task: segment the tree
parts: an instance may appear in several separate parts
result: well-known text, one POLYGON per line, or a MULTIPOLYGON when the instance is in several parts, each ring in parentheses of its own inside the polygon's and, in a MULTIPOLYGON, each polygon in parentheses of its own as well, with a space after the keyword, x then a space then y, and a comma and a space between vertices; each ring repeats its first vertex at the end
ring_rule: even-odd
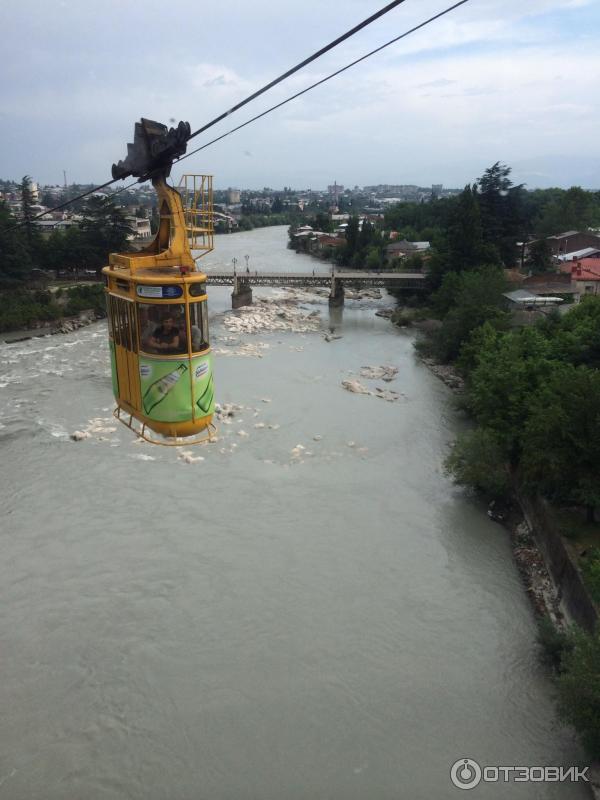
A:
POLYGON ((23 280, 33 265, 25 233, 23 227, 19 227, 17 222, 4 202, 0 202, 0 282, 7 283, 23 280))
POLYGON ((66 269, 65 262, 66 258, 65 241, 65 234, 57 230, 53 230, 48 238, 45 242, 42 252, 42 265, 45 270, 54 271, 56 274, 57 279, 61 270, 66 269))
POLYGON ((593 193, 585 191, 580 187, 572 187, 567 190, 552 190, 553 194, 549 198, 547 203, 543 206, 535 223, 537 233, 542 236, 546 236, 569 230, 587 230, 598 218, 598 202, 593 193))
POLYGON ((449 228, 447 233, 449 270, 459 272, 480 266, 487 255, 484 251, 483 234, 480 211, 476 191, 468 184, 459 197, 459 201, 452 216, 449 228))
POLYGON ((318 211, 313 221, 314 225, 314 229, 319 231, 326 232, 331 232, 332 228, 332 222, 330 216, 326 213, 322 211, 318 211))
POLYGON ((446 235, 438 245, 429 263, 429 271, 428 282, 431 289, 435 291, 440 285, 446 272, 461 272, 475 269, 484 264, 499 264, 499 257, 496 248, 484 242, 483 231, 476 188, 467 185, 459 196, 451 211, 446 235))
POLYGON ((359 218, 355 215, 351 215, 348 221, 345 234, 346 244, 341 254, 341 257, 346 264, 350 263, 356 254, 358 249, 359 235, 359 218))
POLYGON ((501 310, 502 302, 502 293, 506 287, 506 282, 502 271, 495 266, 491 265, 475 271, 470 271, 459 274, 457 283, 452 290, 454 294, 451 307, 445 317, 442 326, 434 335, 434 349, 438 358, 442 361, 447 362, 456 359, 459 355, 463 346, 468 340, 474 330, 487 321, 497 327, 505 326, 506 314, 501 310))
POLYGON ((456 305, 458 295, 462 287, 463 283, 459 272, 448 272, 443 277, 440 287, 431 295, 431 303, 434 310, 442 317, 448 313, 452 307, 456 305))
POLYGON ((552 249, 547 239, 543 238, 533 242, 529 245, 528 256, 526 263, 529 268, 534 272, 544 272, 552 269, 553 265, 552 254, 552 249))
POLYGON ((506 465, 506 453, 498 437, 493 431, 483 428, 479 428, 459 436, 453 445, 451 452, 444 462, 445 469, 453 478, 456 483, 477 489, 493 497, 505 496, 510 488, 510 477, 506 465))
POLYGON ((510 458, 513 465, 517 464, 521 453, 523 432, 533 399, 546 383, 552 368, 549 344, 542 334, 534 328, 524 328, 517 332, 497 333, 488 328, 479 334, 478 349, 473 359, 474 365, 469 376, 469 399, 472 410, 479 424, 495 432, 510 458))
POLYGON ((276 196, 271 206, 271 213, 276 214, 283 212, 283 205, 280 197, 276 196))
POLYGON ((572 649, 563 657, 561 674, 558 679, 559 712, 562 719, 573 726, 577 730, 586 749, 593 759, 600 759, 600 634, 588 635, 578 631, 572 637, 572 649))
POLYGON ((582 298, 581 302, 567 314, 560 318, 560 322, 552 332, 552 353, 554 358, 577 365, 583 365, 600 370, 600 296, 588 296, 582 298))
POLYGON ((579 503, 587 508, 589 522, 594 520, 594 509, 600 505, 600 371, 582 366, 554 362, 544 381, 539 383, 535 394, 530 396, 528 414, 524 427, 522 446, 523 452, 521 462, 524 479, 529 486, 559 501, 579 503))
POLYGON ((496 248, 505 266, 511 266, 515 263, 517 256, 516 242, 525 236, 521 204, 522 204, 523 185, 514 186, 510 178, 511 168, 499 162, 497 162, 486 170, 478 182, 479 203, 484 239, 487 244, 496 248))
POLYGON ((365 266, 368 271, 380 271, 383 264, 383 253, 381 249, 376 246, 371 246, 367 252, 365 260, 365 266))
POLYGON ((86 204, 83 211, 84 217, 80 227, 86 245, 81 254, 85 256, 85 266, 96 269, 106 264, 109 253, 126 250, 128 245, 128 238, 133 232, 120 209, 116 208, 112 197, 92 196, 86 204))

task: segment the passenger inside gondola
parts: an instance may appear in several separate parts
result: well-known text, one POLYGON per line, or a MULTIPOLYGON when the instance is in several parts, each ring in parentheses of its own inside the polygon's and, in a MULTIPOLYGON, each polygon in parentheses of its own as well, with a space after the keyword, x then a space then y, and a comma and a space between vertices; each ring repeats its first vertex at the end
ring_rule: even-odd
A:
POLYGON ((187 353, 187 347, 185 313, 185 306, 181 304, 170 304, 166 306, 161 306, 157 304, 138 304, 137 308, 139 327, 139 334, 140 350, 145 353, 156 355, 179 355, 187 353))
POLYGON ((163 318, 161 324, 155 328, 149 340, 149 345, 156 353, 175 354, 182 352, 180 340, 180 328, 175 324, 175 320, 173 314, 166 314, 163 318))

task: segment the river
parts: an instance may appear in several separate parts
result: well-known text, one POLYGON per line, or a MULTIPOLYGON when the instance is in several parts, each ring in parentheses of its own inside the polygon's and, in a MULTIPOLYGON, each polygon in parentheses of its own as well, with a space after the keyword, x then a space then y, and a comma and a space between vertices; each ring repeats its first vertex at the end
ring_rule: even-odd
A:
MULTIPOLYGON (((193 450, 205 460, 186 463, 178 450, 138 443, 126 428, 110 421, 112 401, 105 322, 72 333, 0 346, 0 476, 3 500, 0 624, 2 675, 0 686, 0 798, 15 800, 164 800, 329 799, 334 800, 440 800, 461 794, 450 784, 449 767, 462 756, 490 765, 569 765, 583 757, 572 735, 555 721, 551 684, 537 661, 534 618, 516 572, 506 532, 488 519, 481 504, 451 484, 441 466, 449 443, 462 424, 448 389, 414 358, 412 337, 373 313, 391 300, 350 301, 331 325, 343 337, 327 343, 320 332, 262 332, 243 339, 262 346, 259 355, 238 355, 226 327, 230 288, 213 288, 210 297, 215 364, 216 400, 245 406, 219 433, 219 442, 193 450), (397 378, 385 386, 400 394, 397 403, 347 392, 340 385, 366 365, 398 366, 397 378), (68 434, 88 428, 91 438, 73 443, 68 434)), ((326 270, 327 266, 285 249, 285 227, 217 237, 215 251, 203 260, 208 271, 249 256, 249 269, 326 270)), ((478 786, 474 798, 584 798, 583 785, 489 784, 478 786)), ((324 331, 330 327, 327 302, 305 307, 321 311, 324 331)))

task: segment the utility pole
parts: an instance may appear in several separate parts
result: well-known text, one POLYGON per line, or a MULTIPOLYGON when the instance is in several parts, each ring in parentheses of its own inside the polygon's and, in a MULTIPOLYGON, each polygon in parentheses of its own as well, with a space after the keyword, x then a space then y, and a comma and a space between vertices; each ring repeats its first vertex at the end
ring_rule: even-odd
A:
POLYGON ((66 172, 67 171, 63 170, 64 184, 64 188, 66 191, 67 187, 67 179, 66 172))

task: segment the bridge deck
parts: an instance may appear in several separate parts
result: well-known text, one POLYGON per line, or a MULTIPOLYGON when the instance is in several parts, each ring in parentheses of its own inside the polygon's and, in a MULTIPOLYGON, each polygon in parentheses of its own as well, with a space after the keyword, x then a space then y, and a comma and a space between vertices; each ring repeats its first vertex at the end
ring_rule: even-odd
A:
POLYGON ((249 271, 240 271, 235 274, 231 271, 207 272, 207 282, 211 285, 233 285, 236 278, 239 283, 254 286, 310 286, 331 287, 332 278, 346 285, 353 286, 361 286, 399 288, 423 288, 426 275, 419 273, 399 273, 352 271, 335 271, 333 277, 331 273, 282 273, 249 271))

